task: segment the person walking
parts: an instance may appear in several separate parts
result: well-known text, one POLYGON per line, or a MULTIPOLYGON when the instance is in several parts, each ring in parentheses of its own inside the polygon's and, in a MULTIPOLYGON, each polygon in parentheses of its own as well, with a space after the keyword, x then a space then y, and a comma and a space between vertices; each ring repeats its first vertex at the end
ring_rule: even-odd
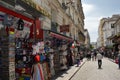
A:
POLYGON ((94 61, 94 52, 92 50, 91 55, 92 61, 94 61))
POLYGON ((120 51, 119 49, 118 58, 118 67, 120 70, 120 51))
POLYGON ((101 69, 102 63, 102 57, 103 59, 102 53, 101 55, 98 51, 97 55, 98 65, 98 69, 101 69))
POLYGON ((94 50, 94 56, 96 62, 96 60, 97 52, 95 51, 94 50))
POLYGON ((80 63, 80 53, 77 53, 77 58, 76 56, 77 63, 77 67, 79 67, 80 63))

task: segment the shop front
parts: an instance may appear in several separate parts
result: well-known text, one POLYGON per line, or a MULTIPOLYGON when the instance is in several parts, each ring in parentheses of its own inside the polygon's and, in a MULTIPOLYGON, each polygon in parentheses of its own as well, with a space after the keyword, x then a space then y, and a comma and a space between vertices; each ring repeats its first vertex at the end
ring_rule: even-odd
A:
MULTIPOLYGON (((52 67, 52 69, 50 70, 54 69, 54 72, 54 73, 50 73, 55 75, 57 75, 60 70, 63 70, 68 69, 68 65, 69 65, 67 56, 70 55, 70 47, 72 46, 69 44, 73 42, 72 38, 66 36, 62 34, 49 30, 45 30, 44 32, 46 33, 46 37, 45 37, 47 45, 48 45, 50 51, 51 49, 52 51, 52 57, 53 55, 52 62, 55 64, 51 65, 52 67)), ((50 71, 52 72, 53 72, 53 71, 50 71)), ((69 57, 70 59, 70 56, 69 57)))
MULTIPOLYGON (((0 14, 1 18, 0 23, 1 21, 0 38, 1 38, 0 40, 1 46, 0 44, 1 52, 1 74, 4 74, 2 75, 1 76, 2 80, 13 80, 18 79, 16 78, 20 76, 20 73, 18 76, 17 72, 18 70, 16 69, 20 69, 22 71, 23 69, 27 71, 25 72, 30 75, 30 65, 28 65, 26 64, 30 62, 30 54, 32 50, 30 47, 30 43, 31 45, 34 40, 34 39, 31 37, 33 37, 33 32, 30 31, 30 29, 31 31, 34 25, 34 19, 32 18, 27 17, 21 14, 11 10, 3 6, 0 6, 0 14), (30 36, 32 40, 33 39, 33 41, 29 42, 30 36), (24 61, 23 59, 24 57, 24 61)), ((26 78, 28 78, 27 76, 26 78)), ((22 72, 21 73, 22 75, 22 72)))
MULTIPOLYGON (((44 47, 43 34, 43 30, 39 29, 41 28, 41 21, 36 17, 40 17, 38 16, 32 15, 33 14, 28 15, 17 11, 18 10, 12 9, 10 8, 0 2, 1 6, 0 4, 0 70, 2 75, 0 75, 0 79, 3 80, 30 80, 30 78, 34 78, 36 80, 49 80, 50 75, 48 74, 50 73, 49 66, 48 64, 49 60, 45 52, 44 47), (31 73, 32 70, 32 75, 31 73), (38 73, 40 74, 37 74, 38 73)), ((8 3, 7 5, 9 5, 8 3)), ((40 13, 39 15, 41 15, 40 13)))

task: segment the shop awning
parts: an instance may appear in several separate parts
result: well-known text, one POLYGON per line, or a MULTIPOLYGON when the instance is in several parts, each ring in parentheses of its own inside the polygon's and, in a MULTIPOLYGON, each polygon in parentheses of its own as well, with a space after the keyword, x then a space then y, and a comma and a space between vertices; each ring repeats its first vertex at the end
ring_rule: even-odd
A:
POLYGON ((59 39, 71 41, 73 41, 73 39, 69 37, 58 33, 50 32, 50 36, 55 37, 59 39))
POLYGON ((27 17, 24 15, 11 9, 9 9, 4 6, 0 5, 0 10, 1 12, 5 12, 6 13, 14 16, 19 18, 23 18, 22 19, 32 23, 34 22, 34 19, 27 17))

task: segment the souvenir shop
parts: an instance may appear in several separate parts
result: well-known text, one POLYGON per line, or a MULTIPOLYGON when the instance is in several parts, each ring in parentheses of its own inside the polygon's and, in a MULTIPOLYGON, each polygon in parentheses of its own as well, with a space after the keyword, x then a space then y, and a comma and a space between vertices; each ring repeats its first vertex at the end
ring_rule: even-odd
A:
POLYGON ((72 39, 72 38, 66 36, 56 32, 50 30, 46 30, 44 31, 46 36, 45 39, 45 40, 47 44, 48 47, 49 45, 49 49, 51 53, 52 51, 52 57, 53 55, 52 60, 49 60, 54 64, 51 64, 51 71, 52 69, 51 74, 51 75, 55 75, 56 74, 60 71, 63 70, 68 69, 68 65, 69 65, 70 58, 68 58, 68 55, 70 55, 70 49, 72 45, 73 40, 72 39))
POLYGON ((46 53, 47 49, 45 49, 45 44, 43 40, 43 31, 39 28, 41 27, 40 22, 40 20, 30 17, 27 16, 23 14, 12 10, 2 6, 0 6, 0 73, 4 75, 0 75, 1 80, 30 80, 31 77, 34 80, 49 80, 50 76, 49 59, 47 54, 46 53))

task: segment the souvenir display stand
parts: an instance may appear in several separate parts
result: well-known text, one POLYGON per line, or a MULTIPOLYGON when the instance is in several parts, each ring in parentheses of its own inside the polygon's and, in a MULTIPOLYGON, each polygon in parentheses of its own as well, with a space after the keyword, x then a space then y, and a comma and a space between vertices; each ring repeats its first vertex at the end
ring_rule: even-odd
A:
POLYGON ((52 66, 51 64, 52 67, 51 67, 53 70, 51 72, 52 76, 53 75, 57 74, 60 70, 64 68, 65 69, 67 69, 67 64, 66 66, 67 61, 66 57, 67 53, 67 46, 68 42, 61 39, 55 38, 56 37, 51 37, 50 41, 49 39, 50 43, 50 46, 53 50, 52 55, 51 53, 51 57, 54 59, 51 59, 52 66), (62 66, 63 63, 64 66, 62 66), (54 69, 52 68, 54 67, 54 69))
MULTIPOLYGON (((51 75, 50 73, 49 58, 48 54, 44 46, 44 41, 39 41, 38 39, 37 43, 34 39, 33 34, 33 24, 27 21, 23 20, 20 18, 15 17, 11 15, 5 13, 1 15, 3 16, 3 18, 0 27, 1 27, 0 30, 0 68, 1 74, 4 73, 3 75, 0 75, 0 79, 1 78, 5 80, 30 80, 31 76, 31 69, 33 65, 36 71, 37 69, 37 71, 32 74, 35 74, 38 70, 40 71, 38 75, 42 78, 39 80, 49 80, 51 75), (40 57, 40 61, 35 64, 34 61, 34 57, 37 55, 41 56, 40 57)), ((34 78, 36 78, 35 75, 34 78)))
MULTIPOLYGON (((50 75, 52 77, 58 73, 60 69, 60 59, 58 46, 59 48, 61 44, 61 40, 58 39, 49 35, 50 34, 44 34, 46 35, 45 38, 45 50, 46 48, 45 52, 46 50, 48 55, 49 53, 49 59, 50 59, 49 63, 50 75)), ((44 33, 50 33, 48 32, 44 31, 46 32, 44 33)))
POLYGON ((33 53, 31 53, 35 56, 33 57, 39 56, 39 57, 36 62, 36 58, 34 61, 35 61, 32 66, 32 73, 33 71, 32 76, 33 76, 32 79, 34 80, 38 80, 35 78, 38 78, 39 76, 40 80, 49 80, 50 78, 50 74, 49 61, 50 63, 49 57, 47 53, 45 53, 46 51, 44 47, 44 42, 42 41, 40 42, 39 42, 35 45, 31 46, 33 47, 33 53), (37 77, 36 76, 37 73, 39 73, 37 77), (38 70, 35 69, 38 68, 38 70))
MULTIPOLYGON (((66 57, 68 53, 67 50, 67 46, 69 42, 69 41, 57 38, 58 37, 48 36, 51 38, 47 40, 41 40, 40 35, 44 36, 42 31, 40 28, 40 21, 37 19, 35 19, 35 20, 22 15, 11 10, 5 8, 3 8, 3 12, 1 13, 0 11, 0 73, 3 75, 0 75, 0 79, 1 78, 4 80, 31 80, 29 79, 38 80, 50 80, 50 78, 56 74, 62 69, 67 68, 67 64, 66 66, 67 61, 66 57), (5 14, 5 9, 8 11, 5 14), (14 15, 11 14, 14 13, 14 15), (25 19, 22 19, 23 18, 25 19), (36 23, 33 23, 34 22, 36 23)), ((59 35, 61 36, 60 33, 59 35)))
POLYGON ((60 58, 61 70, 63 70, 67 69, 67 58, 66 57, 68 53, 67 52, 67 44, 69 44, 65 41, 62 41, 62 44, 60 48, 61 53, 60 54, 60 58))

